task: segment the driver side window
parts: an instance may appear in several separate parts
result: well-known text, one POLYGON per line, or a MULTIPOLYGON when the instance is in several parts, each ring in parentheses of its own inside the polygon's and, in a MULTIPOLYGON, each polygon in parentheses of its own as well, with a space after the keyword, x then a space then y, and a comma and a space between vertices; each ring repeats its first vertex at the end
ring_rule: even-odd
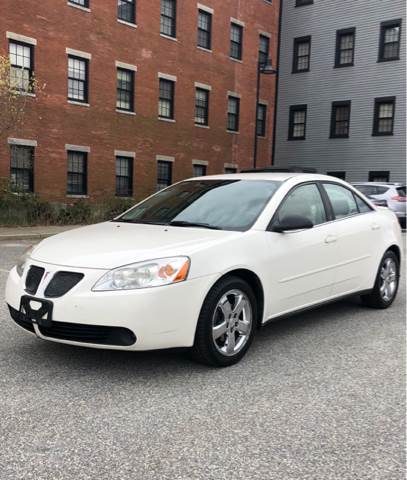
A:
POLYGON ((308 184, 295 188, 285 199, 278 210, 277 217, 278 221, 281 222, 286 217, 294 215, 297 215, 308 218, 314 225, 318 225, 327 221, 325 209, 318 187, 314 184, 308 184))

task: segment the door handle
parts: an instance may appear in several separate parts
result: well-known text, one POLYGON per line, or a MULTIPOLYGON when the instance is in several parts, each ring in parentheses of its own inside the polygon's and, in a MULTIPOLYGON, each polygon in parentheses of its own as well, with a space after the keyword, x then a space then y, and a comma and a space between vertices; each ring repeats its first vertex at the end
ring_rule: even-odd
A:
POLYGON ((325 243, 327 244, 331 244, 336 242, 337 240, 337 236, 335 235, 328 235, 325 239, 325 243))
POLYGON ((374 230, 379 230, 381 228, 379 224, 375 223, 371 225, 371 229, 374 230))

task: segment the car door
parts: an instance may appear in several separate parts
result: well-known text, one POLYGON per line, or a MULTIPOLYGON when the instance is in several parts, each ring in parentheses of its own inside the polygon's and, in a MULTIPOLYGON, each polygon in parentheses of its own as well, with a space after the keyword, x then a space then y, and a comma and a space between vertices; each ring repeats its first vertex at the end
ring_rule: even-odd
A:
POLYGON ((268 269, 270 277, 269 290, 269 308, 270 318, 326 300, 330 297, 334 278, 333 270, 336 264, 337 246, 332 232, 333 228, 319 188, 316 183, 311 182, 294 187, 281 202, 269 226, 270 231, 274 222, 280 222, 285 216, 298 215, 303 216, 312 221, 314 227, 309 229, 280 233, 268 231, 268 247, 270 251, 268 258, 268 269))
POLYGON ((322 184, 331 205, 334 217, 332 224, 334 228, 332 233, 336 238, 337 246, 335 276, 332 294, 338 296, 369 288, 369 282, 372 282, 372 271, 376 271, 378 264, 379 249, 382 244, 381 233, 382 226, 375 211, 356 194, 345 186, 331 182, 327 182, 322 184))

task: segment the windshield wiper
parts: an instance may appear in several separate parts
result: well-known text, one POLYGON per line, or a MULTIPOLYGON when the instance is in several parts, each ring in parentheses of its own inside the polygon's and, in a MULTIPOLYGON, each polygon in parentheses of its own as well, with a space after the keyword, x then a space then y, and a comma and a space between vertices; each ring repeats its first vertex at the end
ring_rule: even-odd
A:
POLYGON ((172 220, 168 225, 172 226, 189 227, 193 227, 204 228, 208 229, 221 230, 221 228, 207 223, 195 222, 184 221, 178 220, 172 220))
POLYGON ((111 220, 114 222, 119 222, 128 223, 139 224, 158 225, 165 225, 167 224, 163 222, 151 221, 147 220, 129 219, 122 218, 121 220, 120 218, 116 220, 111 220))

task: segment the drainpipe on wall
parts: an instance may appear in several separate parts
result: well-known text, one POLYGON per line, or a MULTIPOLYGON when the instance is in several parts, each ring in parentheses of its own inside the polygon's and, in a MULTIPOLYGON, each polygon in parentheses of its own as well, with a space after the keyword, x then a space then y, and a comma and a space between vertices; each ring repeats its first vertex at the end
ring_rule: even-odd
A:
POLYGON ((274 112, 273 129, 272 146, 271 165, 275 164, 276 137, 277 112, 278 105, 279 83, 280 62, 281 42, 282 19, 283 17, 283 4, 284 0, 280 0, 279 11, 279 17, 278 40, 278 44, 277 63, 276 67, 277 73, 276 72, 275 95, 274 112))

